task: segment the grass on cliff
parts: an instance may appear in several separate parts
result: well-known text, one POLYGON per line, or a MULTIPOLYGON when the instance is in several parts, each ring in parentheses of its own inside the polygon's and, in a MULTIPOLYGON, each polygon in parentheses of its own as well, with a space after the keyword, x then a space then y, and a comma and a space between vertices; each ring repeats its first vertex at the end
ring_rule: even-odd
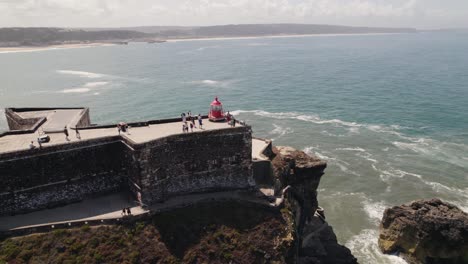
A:
POLYGON ((203 204, 176 210, 154 216, 146 221, 123 225, 94 227, 84 226, 80 228, 64 230, 57 230, 47 233, 7 239, 0 242, 0 263, 187 263, 284 263, 291 247, 292 240, 290 216, 288 209, 277 212, 260 207, 233 202, 225 203, 203 204))

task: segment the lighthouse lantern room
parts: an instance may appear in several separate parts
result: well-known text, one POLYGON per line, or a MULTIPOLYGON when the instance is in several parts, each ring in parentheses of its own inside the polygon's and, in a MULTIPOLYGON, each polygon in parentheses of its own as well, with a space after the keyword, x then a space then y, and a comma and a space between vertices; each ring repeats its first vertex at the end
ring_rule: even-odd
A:
POLYGON ((223 110, 222 104, 218 99, 218 97, 215 97, 214 101, 210 104, 209 119, 211 121, 217 122, 226 120, 225 119, 225 116, 223 110))

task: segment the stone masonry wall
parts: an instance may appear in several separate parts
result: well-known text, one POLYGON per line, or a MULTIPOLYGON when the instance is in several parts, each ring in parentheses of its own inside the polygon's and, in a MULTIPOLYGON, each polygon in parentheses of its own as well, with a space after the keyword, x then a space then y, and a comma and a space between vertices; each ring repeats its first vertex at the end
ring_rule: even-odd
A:
POLYGON ((0 154, 0 215, 27 212, 69 203, 81 200, 93 195, 117 191, 123 188, 131 191, 137 200, 140 195, 144 204, 163 201, 170 197, 189 193, 248 188, 253 185, 251 150, 251 127, 238 127, 204 132, 176 135, 137 145, 124 137, 116 136, 46 147, 42 149, 29 150, 0 154))
POLYGON ((0 162, 0 215, 37 210, 52 206, 81 200, 91 195, 118 190, 127 184, 124 178, 128 169, 123 162, 122 155, 127 151, 123 143, 112 139, 99 140, 70 144, 6 155, 1 155, 0 162))
POLYGON ((89 110, 89 108, 84 108, 76 124, 74 125, 77 127, 86 127, 91 125, 89 110))
POLYGON ((143 190, 143 203, 149 203, 163 201, 172 196, 183 194, 216 190, 248 188, 253 185, 251 150, 251 127, 239 127, 232 129, 226 129, 173 136, 147 143, 138 150, 138 159, 141 171, 141 186, 143 190))

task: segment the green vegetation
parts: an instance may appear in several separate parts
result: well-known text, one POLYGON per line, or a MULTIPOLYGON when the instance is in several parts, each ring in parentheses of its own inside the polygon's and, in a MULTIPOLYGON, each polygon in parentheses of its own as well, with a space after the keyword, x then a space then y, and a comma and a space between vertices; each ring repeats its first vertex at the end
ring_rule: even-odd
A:
POLYGON ((291 249, 289 217, 284 217, 288 213, 275 211, 258 206, 242 204, 233 202, 202 204, 156 215, 146 221, 123 225, 91 227, 87 225, 77 228, 66 230, 57 230, 47 233, 7 239, 0 242, 0 263, 230 263, 259 263, 270 262, 284 263, 287 250, 291 249))

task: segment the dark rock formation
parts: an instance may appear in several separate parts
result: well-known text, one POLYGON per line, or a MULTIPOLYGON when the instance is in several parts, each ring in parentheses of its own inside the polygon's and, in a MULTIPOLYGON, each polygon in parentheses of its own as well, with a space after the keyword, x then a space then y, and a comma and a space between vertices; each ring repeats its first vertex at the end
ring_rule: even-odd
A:
POLYGON ((438 199, 426 200, 415 201, 411 203, 386 209, 381 223, 379 241, 379 246, 384 253, 397 253, 411 263, 468 263, 468 214, 462 211, 455 206, 444 202, 438 199))
POLYGON ((296 150, 290 147, 277 147, 273 149, 275 156, 272 160, 273 170, 276 183, 276 188, 287 188, 285 205, 289 207, 293 214, 295 221, 296 238, 295 243, 296 248, 294 258, 296 263, 347 264, 357 263, 357 261, 348 248, 338 244, 336 236, 331 228, 325 220, 323 210, 318 206, 317 195, 317 189, 321 178, 327 165, 325 162, 314 156, 310 156, 301 151, 296 150))

